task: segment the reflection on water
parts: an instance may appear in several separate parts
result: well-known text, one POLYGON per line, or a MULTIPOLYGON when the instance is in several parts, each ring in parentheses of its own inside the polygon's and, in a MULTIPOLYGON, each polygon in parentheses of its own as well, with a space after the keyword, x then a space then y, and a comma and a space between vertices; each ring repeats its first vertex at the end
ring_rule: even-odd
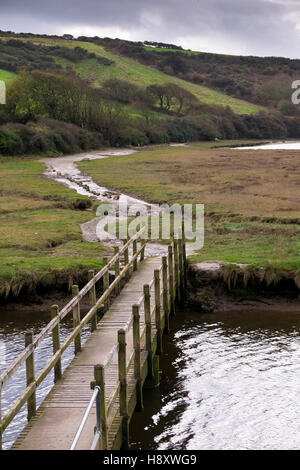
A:
POLYGON ((300 150, 300 142, 284 142, 280 143, 275 143, 262 145, 245 147, 236 147, 236 149, 253 150, 281 150, 300 150))
MULTIPOLYGON (((37 312, 33 313, 24 313, 20 308, 20 312, 4 312, 0 310, 0 373, 4 371, 23 350, 25 343, 25 330, 33 330, 34 334, 39 333, 46 324, 50 321, 49 314, 37 312)), ((2 392, 2 417, 25 389, 26 384, 25 365, 23 365, 4 386, 2 392)), ((13 443, 19 433, 27 422, 27 410, 25 405, 7 429, 3 437, 3 448, 8 449, 13 443)), ((52 355, 52 337, 50 334, 35 351, 35 370, 36 374, 40 372, 52 355)), ((53 371, 37 389, 37 405, 39 405, 49 392, 53 385, 53 371)), ((61 342, 66 338, 72 329, 72 320, 69 318, 61 324, 61 342)), ((73 344, 64 353, 62 360, 63 370, 69 364, 73 357, 73 344)), ((89 326, 87 325, 84 330, 82 335, 83 341, 89 336, 89 326)))
POLYGON ((146 391, 145 396, 145 411, 134 416, 131 427, 131 440, 135 449, 300 449, 300 317, 297 313, 275 312, 232 312, 204 315, 188 312, 178 315, 173 328, 175 333, 165 338, 165 351, 161 363, 162 374, 160 391, 146 391))

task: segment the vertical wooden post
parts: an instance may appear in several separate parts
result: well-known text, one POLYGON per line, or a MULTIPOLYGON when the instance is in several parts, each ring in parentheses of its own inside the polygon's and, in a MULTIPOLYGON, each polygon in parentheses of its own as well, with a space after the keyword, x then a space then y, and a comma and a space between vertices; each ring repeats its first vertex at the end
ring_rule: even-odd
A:
POLYGON ((174 273, 173 253, 173 249, 171 245, 168 248, 168 259, 169 279, 169 287, 170 307, 170 316, 175 316, 175 294, 174 273))
MULTIPOLYGON (((27 388, 35 379, 34 355, 33 348, 30 356, 26 360, 26 378, 27 388)), ((36 392, 34 391, 27 401, 27 409, 28 411, 27 416, 28 422, 36 413, 36 392)), ((33 343, 33 331, 25 331, 25 346, 26 348, 33 343)))
POLYGON ((122 419, 122 449, 129 449, 130 445, 129 440, 129 427, 128 404, 128 397, 127 374, 126 346, 126 334, 124 330, 118 330, 118 343, 119 347, 118 358, 119 376, 120 388, 120 415, 122 419))
POLYGON ((162 272, 163 276, 163 301, 164 321, 164 327, 166 332, 169 332, 169 312, 168 291, 168 272, 167 257, 163 255, 162 260, 162 264, 163 268, 162 272))
MULTIPOLYGON (((103 277, 103 291, 106 292, 106 291, 109 287, 109 270, 108 267, 103 277)), ((104 309, 105 313, 109 308, 109 306, 110 302, 108 297, 104 302, 104 309)), ((104 265, 107 266, 108 262, 108 258, 104 256, 103 261, 104 265)))
MULTIPOLYGON (((53 353, 55 356, 56 352, 60 349, 60 325, 59 323, 53 328, 52 333, 53 349, 53 353)), ((62 376, 62 366, 61 359, 60 357, 54 367, 54 383, 56 383, 62 376)), ((51 308, 51 319, 57 318, 59 314, 59 310, 57 305, 53 305, 51 308)))
MULTIPOLYGON (((80 323, 80 307, 79 300, 73 309, 73 325, 75 329, 80 323)), ((75 339, 74 342, 75 351, 75 355, 81 351, 81 332, 79 332, 79 333, 75 339)), ((73 285, 72 288, 72 296, 74 297, 78 295, 79 291, 79 289, 77 285, 73 285)))
POLYGON ((185 230, 185 226, 184 219, 183 217, 182 226, 182 239, 183 257, 183 261, 184 279, 184 290, 186 293, 187 283, 187 268, 186 249, 186 245, 185 230))
POLYGON ((146 348, 147 354, 148 372, 147 377, 148 381, 153 381, 153 366, 152 343, 152 334, 151 315, 150 292, 150 288, 148 284, 145 284, 143 290, 144 288, 144 312, 145 316, 146 334, 146 348))
POLYGON ((106 396, 105 379, 105 375, 104 377, 105 371, 103 365, 96 365, 94 368, 95 385, 99 386, 101 390, 100 396, 101 408, 101 419, 102 441, 102 450, 108 450, 108 436, 107 417, 106 396))
POLYGON ((2 433, 3 435, 2 426, 2 386, 0 383, 0 452, 2 449, 2 433))
POLYGON ((161 303, 160 299, 161 295, 160 290, 160 274, 159 270, 155 270, 154 272, 154 276, 155 298, 155 318, 157 333, 157 349, 156 354, 160 355, 162 352, 162 336, 161 315, 161 303))
POLYGON ((140 256, 140 260, 141 262, 144 261, 145 255, 145 249, 146 243, 142 241, 141 244, 142 242, 142 248, 140 256))
MULTIPOLYGON (((89 297, 91 306, 93 306, 96 304, 97 300, 96 295, 96 291, 95 282, 94 282, 92 287, 89 292, 89 297)), ((97 326, 97 313, 95 313, 92 318, 90 324, 91 328, 91 332, 92 331, 96 330, 97 326)), ((88 273, 88 280, 90 281, 94 278, 95 274, 94 270, 89 270, 88 273)))
MULTIPOLYGON (((129 251, 128 247, 127 247, 124 252, 124 263, 126 267, 129 263, 129 251)), ((128 282, 130 278, 130 271, 128 270, 125 275, 126 282, 128 282)), ((124 242, 126 243, 129 241, 127 240, 124 242)))
POLYGON ((153 360, 154 376, 154 380, 153 385, 154 387, 158 387, 160 383, 160 359, 158 355, 155 355, 153 360))
POLYGON ((142 382, 141 373, 141 357, 140 334, 140 324, 139 305, 132 305, 133 323, 133 338, 134 352, 135 350, 134 357, 134 369, 136 384, 136 395, 137 399, 136 410, 141 412, 143 408, 142 382))
MULTIPOLYGON (((133 243, 133 257, 137 252, 137 240, 134 240, 133 243)), ((133 271, 136 271, 137 269, 137 259, 136 259, 133 264, 133 271)))
POLYGON ((180 283, 179 268, 178 249, 178 240, 176 239, 175 238, 173 243, 174 253, 174 269, 175 289, 175 299, 176 301, 180 301, 180 283))
POLYGON ((179 254, 179 268, 180 288, 180 298, 181 306, 183 306, 184 298, 184 293, 185 295, 184 288, 184 271, 183 252, 183 243, 181 238, 178 242, 179 254))
MULTIPOLYGON (((117 262, 116 260, 114 268, 115 270, 115 279, 119 276, 120 272, 120 259, 118 255, 117 262)), ((115 292, 117 296, 120 292, 121 288, 120 281, 117 286, 115 292)), ((120 251, 118 246, 115 246, 114 249, 114 253, 116 256, 119 252, 120 251)))

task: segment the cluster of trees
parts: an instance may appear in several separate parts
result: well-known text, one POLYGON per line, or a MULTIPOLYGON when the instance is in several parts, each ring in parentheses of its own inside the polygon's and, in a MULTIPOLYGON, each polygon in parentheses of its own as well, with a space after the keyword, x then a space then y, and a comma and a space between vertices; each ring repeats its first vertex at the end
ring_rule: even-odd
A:
POLYGON ((114 62, 108 59, 89 52, 85 49, 81 47, 70 48, 58 45, 53 46, 37 45, 29 41, 23 41, 16 39, 9 39, 6 41, 0 40, 0 68, 13 72, 19 72, 22 70, 40 70, 58 73, 58 72, 62 73, 63 69, 61 65, 57 63, 56 58, 63 58, 73 63, 75 63, 85 59, 95 59, 101 64, 107 66, 112 65, 114 62))
POLYGON ((80 152, 82 150, 96 149, 103 145, 103 141, 100 134, 88 131, 72 124, 50 119, 41 119, 35 122, 30 121, 25 124, 17 123, 8 123, 0 126, 0 154, 9 156, 16 155, 30 154, 35 155, 46 152, 55 154, 80 152))
POLYGON ((193 94, 181 87, 173 83, 155 84, 149 86, 145 88, 116 78, 111 78, 103 83, 102 90, 102 96, 107 99, 117 101, 124 104, 133 104, 141 108, 157 108, 161 111, 173 115, 180 116, 186 114, 190 107, 199 102, 193 94))
POLYGON ((159 48, 171 49, 178 50, 182 50, 184 49, 180 46, 177 46, 177 45, 160 42, 146 41, 145 40, 143 44, 146 46, 149 46, 159 48))

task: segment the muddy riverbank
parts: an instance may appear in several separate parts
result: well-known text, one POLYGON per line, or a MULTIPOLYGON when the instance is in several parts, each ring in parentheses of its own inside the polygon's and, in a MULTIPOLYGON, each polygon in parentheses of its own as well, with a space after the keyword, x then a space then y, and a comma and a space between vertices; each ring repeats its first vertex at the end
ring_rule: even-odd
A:
POLYGON ((261 310, 266 311, 298 311, 300 314, 300 290, 298 286, 293 273, 287 273, 280 278, 272 281, 268 278, 264 268, 257 268, 252 271, 247 269, 247 265, 227 265, 221 262, 191 262, 189 265, 189 271, 186 306, 189 308, 202 313, 215 313, 230 310, 239 310, 243 309, 255 311, 261 310))

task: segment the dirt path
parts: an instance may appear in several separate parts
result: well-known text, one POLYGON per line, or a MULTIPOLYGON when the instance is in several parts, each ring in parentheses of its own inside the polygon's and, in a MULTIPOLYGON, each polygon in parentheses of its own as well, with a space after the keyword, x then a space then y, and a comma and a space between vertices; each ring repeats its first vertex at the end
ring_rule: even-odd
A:
MULTIPOLYGON (((88 175, 81 172, 75 163, 84 160, 90 160, 108 158, 112 158, 118 156, 124 156, 136 153, 138 151, 127 149, 104 149, 100 151, 71 155, 55 158, 47 158, 40 160, 47 165, 47 169, 44 174, 45 176, 63 184, 72 189, 76 190, 78 194, 94 198, 100 202, 107 202, 118 207, 120 201, 127 202, 128 208, 133 204, 140 204, 150 212, 151 208, 155 206, 144 201, 109 189, 99 185, 88 175)), ((102 217, 96 217, 86 223, 81 225, 82 234, 84 239, 90 242, 95 242, 99 241, 99 223, 102 217)), ((166 254, 167 250, 167 246, 156 242, 147 242, 146 256, 152 256, 166 254)), ((114 245, 123 243, 119 240, 108 242, 102 242, 110 245, 114 245)))

